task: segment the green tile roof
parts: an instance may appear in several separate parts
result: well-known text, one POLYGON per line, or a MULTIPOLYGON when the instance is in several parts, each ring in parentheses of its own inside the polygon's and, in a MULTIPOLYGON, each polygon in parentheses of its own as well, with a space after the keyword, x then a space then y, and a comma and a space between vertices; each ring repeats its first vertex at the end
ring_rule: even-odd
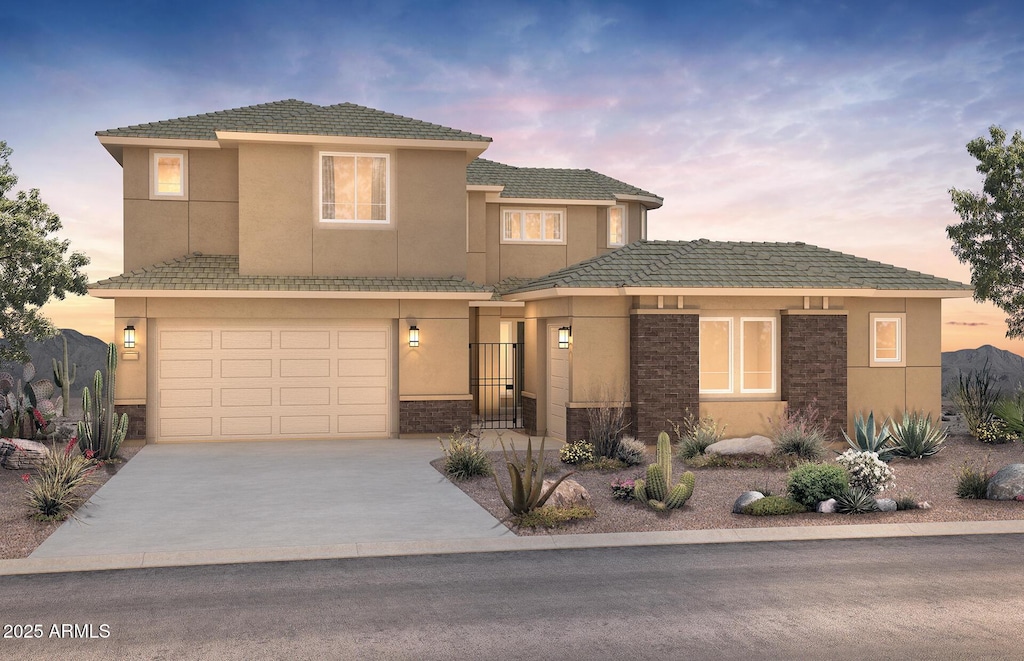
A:
POLYGON ((717 242, 702 239, 693 241, 640 241, 530 281, 512 289, 511 294, 557 287, 588 288, 624 287, 717 288, 871 289, 880 290, 944 290, 971 291, 969 285, 802 243, 717 242))
POLYGON ((657 195, 589 169, 532 168, 511 166, 478 157, 467 166, 467 183, 471 185, 501 185, 505 187, 500 196, 506 198, 573 199, 614 200, 616 194, 646 196, 662 201, 657 195))
POLYGON ((492 138, 349 103, 321 106, 293 99, 279 101, 100 131, 95 135, 120 137, 206 140, 216 140, 215 131, 225 131, 259 133, 439 140, 488 141, 492 138))
POLYGON ((183 290, 244 291, 407 292, 479 293, 485 298, 492 290, 459 277, 436 278, 426 277, 336 277, 314 276, 262 276, 240 275, 237 256, 195 254, 161 263, 93 283, 88 287, 99 290, 183 290))

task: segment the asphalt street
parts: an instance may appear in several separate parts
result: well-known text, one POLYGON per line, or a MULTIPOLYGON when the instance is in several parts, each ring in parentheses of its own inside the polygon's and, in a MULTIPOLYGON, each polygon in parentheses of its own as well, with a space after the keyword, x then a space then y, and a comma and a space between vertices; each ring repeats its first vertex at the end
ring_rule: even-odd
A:
POLYGON ((1023 658, 1024 650, 1024 575, 1020 555, 1024 535, 979 536, 645 547, 356 559, 0 577, 0 620, 5 634, 42 632, 41 638, 0 638, 0 658, 287 659, 890 659, 1023 658))

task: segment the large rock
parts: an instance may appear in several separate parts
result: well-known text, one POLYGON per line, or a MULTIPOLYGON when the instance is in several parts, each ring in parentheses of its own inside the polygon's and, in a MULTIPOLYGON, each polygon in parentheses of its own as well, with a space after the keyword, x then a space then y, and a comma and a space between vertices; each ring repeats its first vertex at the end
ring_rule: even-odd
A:
POLYGON ((759 435, 754 435, 746 438, 736 438, 724 439, 708 446, 705 451, 706 454, 714 454, 722 456, 735 455, 772 455, 775 446, 769 438, 759 435))
POLYGON ((737 514, 743 514, 744 507, 765 497, 762 493, 755 491, 748 491, 741 494, 736 500, 732 509, 732 513, 737 514))
POLYGON ((39 466, 49 453, 49 449, 44 444, 34 441, 22 439, 12 439, 2 438, 0 442, 0 466, 7 469, 16 470, 35 468, 39 466))
POLYGON ((828 514, 835 513, 836 509, 836 504, 837 502, 835 498, 831 498, 824 501, 820 501, 815 509, 819 513, 824 513, 828 514))
POLYGON ((876 498, 876 504, 878 511, 885 512, 895 512, 898 508, 897 503, 894 499, 886 498, 876 498))
MULTIPOLYGON (((565 508, 577 506, 589 506, 591 498, 588 491, 579 483, 572 479, 565 479, 554 491, 545 504, 560 508, 565 508)), ((543 485, 543 490, 545 493, 556 480, 544 480, 543 485)))
POLYGON ((985 498, 995 500, 1012 500, 1020 495, 1024 495, 1024 464, 1017 464, 1004 465, 989 481, 985 498))

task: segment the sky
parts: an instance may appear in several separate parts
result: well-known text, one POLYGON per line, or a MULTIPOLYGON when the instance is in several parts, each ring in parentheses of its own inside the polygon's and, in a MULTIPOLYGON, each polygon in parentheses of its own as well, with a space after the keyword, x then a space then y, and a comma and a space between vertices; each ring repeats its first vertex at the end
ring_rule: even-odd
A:
MULTIPOLYGON (((1024 4, 1009 2, 789 2, 762 0, 647 2, 446 2, 387 0, 356 2, 289 1, 68 3, 44 1, 0 5, 0 136, 14 151, 10 160, 21 189, 35 188, 64 221, 62 236, 91 258, 88 275, 94 281, 122 272, 122 169, 94 138, 97 130, 289 98, 324 104, 351 102, 493 137, 485 157, 515 166, 591 168, 665 197, 664 206, 649 215, 649 238, 683 240, 801 241, 968 283, 971 271, 954 257, 944 228, 959 221, 947 192, 953 187, 980 190, 983 181, 964 145, 997 124, 1011 132, 1024 126, 1024 4)), ((990 344, 1024 355, 1024 340, 1008 340, 1002 311, 964 298, 943 302, 943 351, 990 344)), ((111 340, 113 335, 112 303, 77 296, 44 308, 56 324, 111 340)))

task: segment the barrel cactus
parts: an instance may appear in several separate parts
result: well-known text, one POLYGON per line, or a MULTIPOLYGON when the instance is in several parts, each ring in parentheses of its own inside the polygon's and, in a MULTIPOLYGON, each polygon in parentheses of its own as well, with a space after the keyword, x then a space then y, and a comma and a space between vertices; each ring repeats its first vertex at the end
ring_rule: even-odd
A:
POLYGON ((646 478, 636 480, 634 490, 636 500, 645 503, 653 510, 662 511, 681 508, 692 495, 695 482, 695 475, 689 471, 683 474, 678 483, 672 484, 672 452, 670 439, 666 432, 661 432, 658 437, 657 448, 657 462, 648 466, 646 478))

